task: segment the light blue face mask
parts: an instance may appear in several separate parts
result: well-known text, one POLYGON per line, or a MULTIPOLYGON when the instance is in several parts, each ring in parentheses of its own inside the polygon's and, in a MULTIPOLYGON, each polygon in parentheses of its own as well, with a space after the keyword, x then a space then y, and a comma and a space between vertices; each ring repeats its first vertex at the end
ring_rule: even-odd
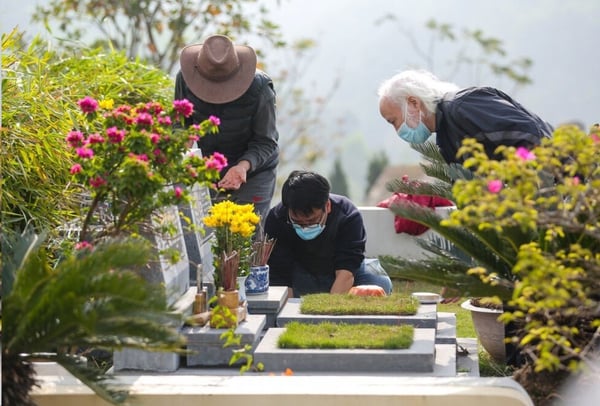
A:
POLYGON ((421 144, 427 141, 431 134, 428 128, 421 122, 414 129, 403 123, 398 131, 398 136, 405 141, 410 143, 417 144, 421 144))
POLYGON ((304 227, 297 224, 293 224, 293 227, 296 233, 301 239, 306 240, 310 240, 314 239, 320 235, 325 228, 325 225, 321 224, 316 224, 304 227))
POLYGON ((397 133, 400 138, 405 141, 410 143, 417 144, 421 144, 425 142, 431 135, 431 131, 425 126, 423 122, 419 118, 419 124, 414 128, 409 127, 406 122, 407 110, 405 110, 404 118, 405 118, 404 122, 399 129, 397 133))

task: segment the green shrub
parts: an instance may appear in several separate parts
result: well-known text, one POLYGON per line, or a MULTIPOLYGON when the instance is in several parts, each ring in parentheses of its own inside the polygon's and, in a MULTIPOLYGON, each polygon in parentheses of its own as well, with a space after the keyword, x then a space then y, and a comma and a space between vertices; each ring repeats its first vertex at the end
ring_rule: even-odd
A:
POLYGON ((27 223, 33 223, 37 230, 53 230, 72 218, 81 201, 76 189, 71 187, 69 170, 73 162, 66 147, 65 136, 74 126, 74 121, 78 110, 77 101, 85 96, 114 100, 115 104, 144 102, 151 100, 165 102, 172 99, 173 89, 172 80, 166 73, 135 60, 128 60, 124 53, 87 49, 62 55, 53 50, 51 44, 36 38, 27 46, 22 45, 22 34, 15 30, 2 36, 2 68, 3 72, 2 91, 2 115, 0 167, 2 172, 0 194, 0 210, 4 232, 21 232, 27 223))

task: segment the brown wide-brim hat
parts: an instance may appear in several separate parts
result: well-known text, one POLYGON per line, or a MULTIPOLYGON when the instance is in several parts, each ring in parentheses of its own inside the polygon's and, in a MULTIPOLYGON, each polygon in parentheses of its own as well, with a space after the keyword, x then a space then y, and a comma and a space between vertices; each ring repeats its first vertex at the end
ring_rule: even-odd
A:
POLYGON ((195 96, 204 101, 211 103, 220 104, 232 101, 243 95, 250 86, 255 76, 257 58, 254 50, 248 46, 234 45, 228 37, 221 35, 212 35, 205 40, 203 44, 195 44, 187 46, 182 50, 180 57, 180 65, 184 81, 195 96))

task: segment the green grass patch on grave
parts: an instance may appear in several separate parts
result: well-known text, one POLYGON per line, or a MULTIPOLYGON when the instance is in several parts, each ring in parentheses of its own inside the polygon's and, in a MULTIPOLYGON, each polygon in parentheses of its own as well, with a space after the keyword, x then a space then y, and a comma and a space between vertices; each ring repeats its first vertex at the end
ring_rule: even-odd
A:
POLYGON ((365 324, 353 324, 324 322, 316 324, 308 324, 297 322, 286 323, 285 331, 278 338, 278 348, 291 349, 406 349, 412 345, 414 332, 414 327, 410 325, 387 325, 365 324))
POLYGON ((415 315, 420 303, 414 298, 394 294, 387 296, 359 296, 343 294, 318 293, 303 296, 300 306, 300 311, 302 314, 325 315, 415 315))

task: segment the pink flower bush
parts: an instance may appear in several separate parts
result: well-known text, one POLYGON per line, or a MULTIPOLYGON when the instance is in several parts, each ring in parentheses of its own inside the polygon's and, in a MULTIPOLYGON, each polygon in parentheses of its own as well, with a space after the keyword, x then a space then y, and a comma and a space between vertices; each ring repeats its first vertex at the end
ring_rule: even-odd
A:
POLYGON ((112 103, 101 103, 88 96, 78 101, 82 114, 81 125, 66 135, 66 145, 72 149, 74 163, 70 169, 74 182, 82 187, 90 196, 92 200, 84 219, 80 240, 91 242, 107 236, 115 236, 125 232, 134 232, 162 208, 189 200, 189 190, 196 182, 212 187, 219 178, 219 171, 228 163, 222 154, 204 157, 187 154, 190 140, 196 140, 208 133, 217 133, 220 120, 216 118, 208 119, 196 126, 185 129, 183 120, 192 114, 193 106, 188 100, 175 100, 170 111, 157 102, 142 103, 134 106, 124 105, 112 109, 103 107, 112 103), (107 214, 111 221, 106 223, 107 214))

